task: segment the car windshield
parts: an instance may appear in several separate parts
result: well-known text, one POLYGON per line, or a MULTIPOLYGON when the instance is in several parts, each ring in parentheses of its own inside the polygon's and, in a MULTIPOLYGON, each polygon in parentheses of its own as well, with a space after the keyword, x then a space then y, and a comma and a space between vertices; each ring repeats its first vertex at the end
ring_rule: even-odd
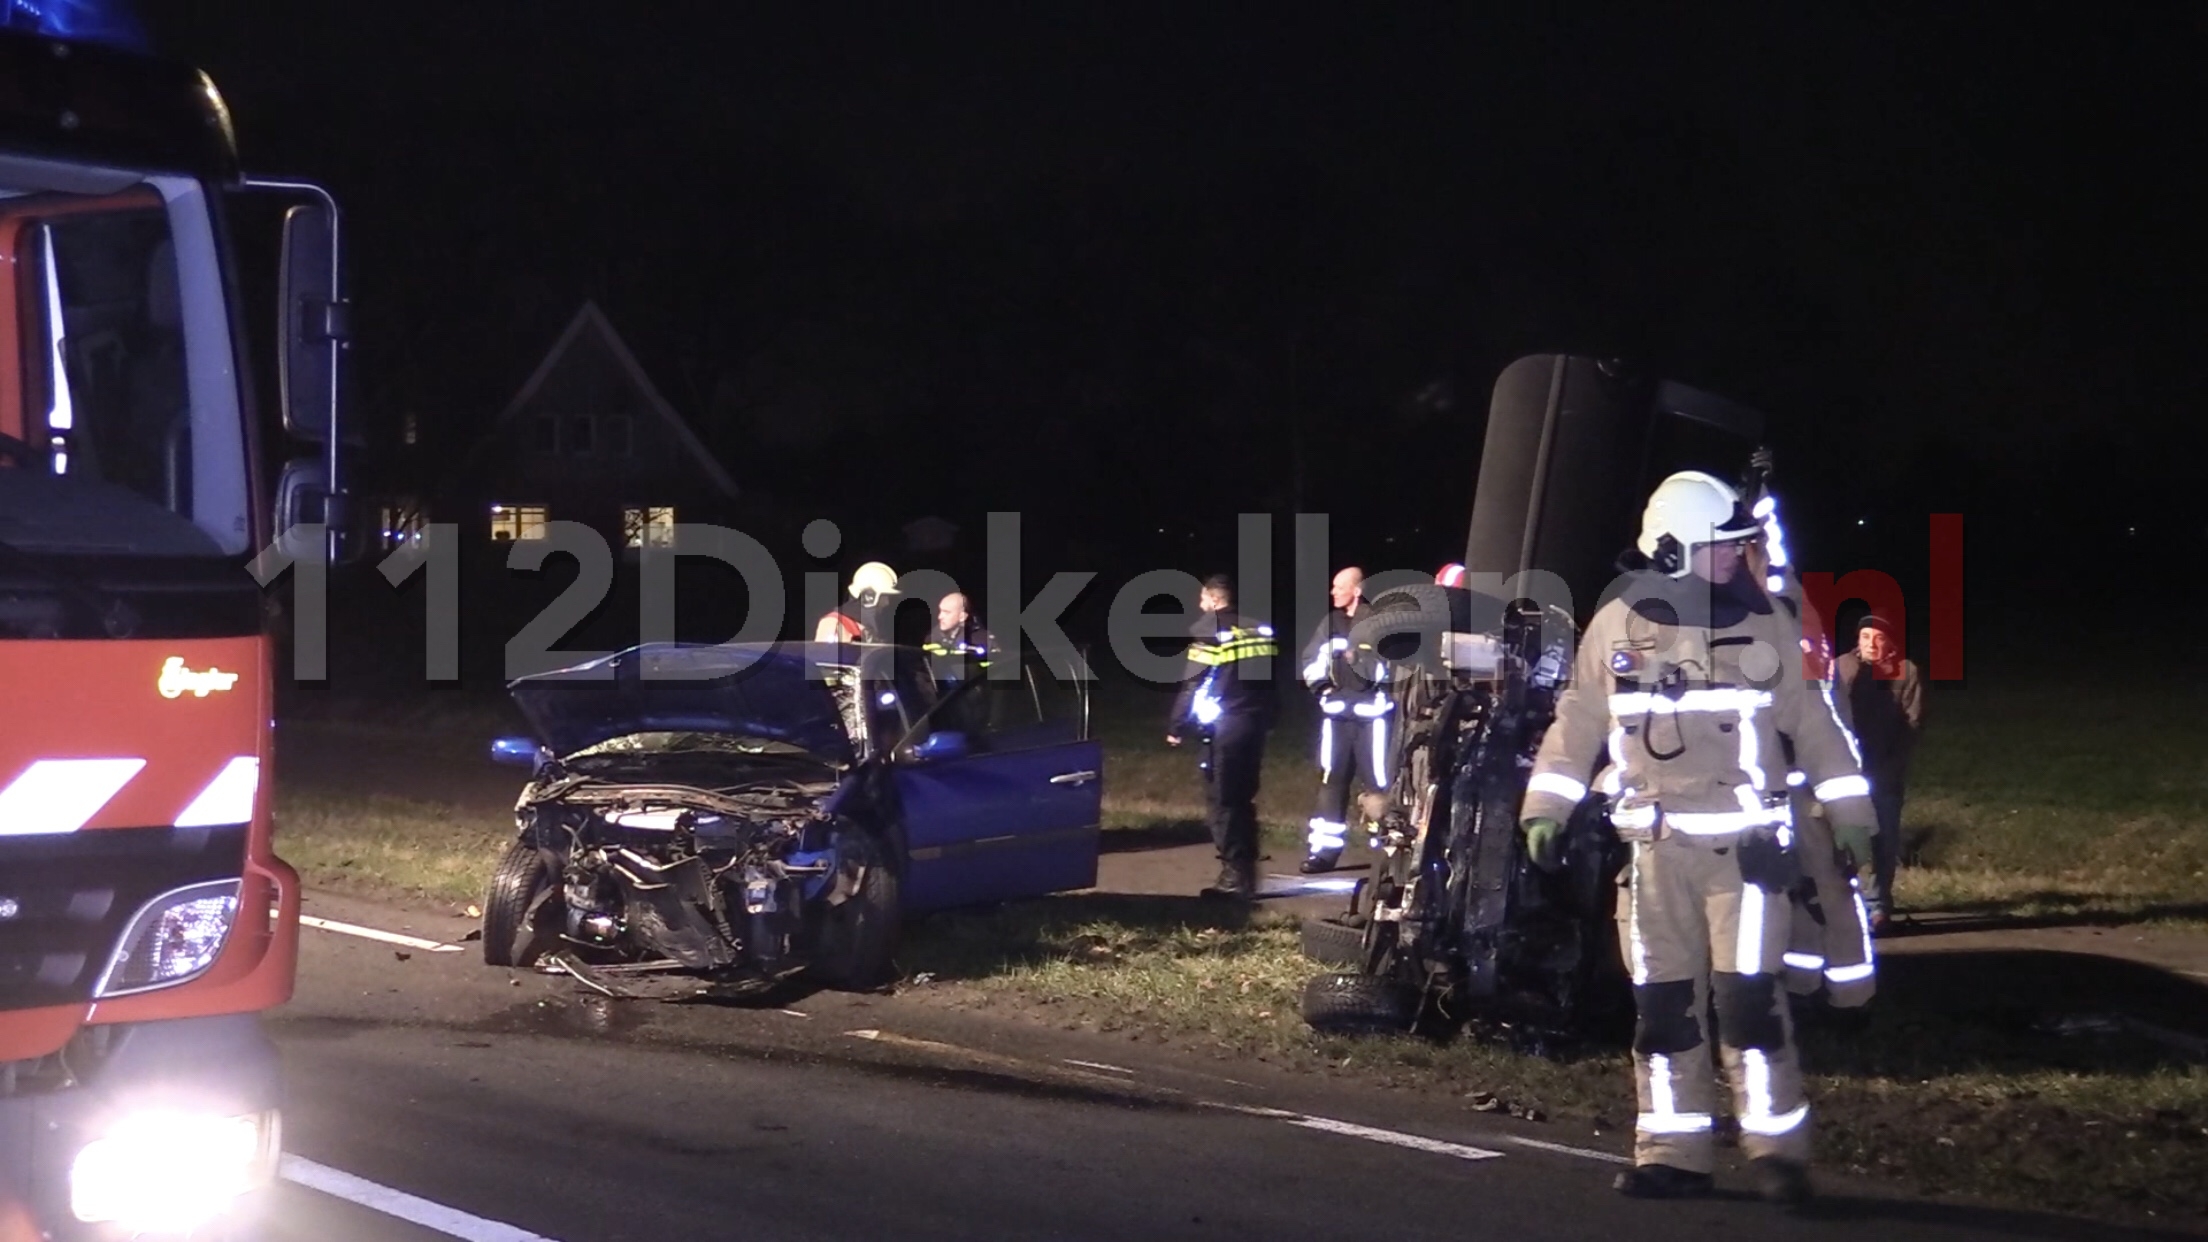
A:
MULTIPOLYGON (((0 265, 13 277, 0 291, 0 546, 0 577, 16 592, 71 579, 83 590, 127 593, 153 582, 168 597, 202 588, 238 593, 253 532, 247 453, 227 295, 206 188, 190 178, 135 175, 0 156, 0 265)), ((0 635, 39 627, 0 617, 0 635)), ((155 604, 150 629, 167 629, 155 604)))

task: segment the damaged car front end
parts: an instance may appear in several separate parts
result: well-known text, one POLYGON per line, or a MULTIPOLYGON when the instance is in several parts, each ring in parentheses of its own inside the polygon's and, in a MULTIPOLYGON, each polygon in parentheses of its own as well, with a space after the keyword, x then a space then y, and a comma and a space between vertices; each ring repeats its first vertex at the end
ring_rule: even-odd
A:
POLYGON ((650 645, 512 682, 509 693, 536 736, 494 742, 494 757, 533 768, 516 804, 516 833, 495 871, 484 906, 483 951, 487 964, 556 968, 613 995, 758 995, 788 981, 859 990, 888 981, 900 922, 909 915, 1085 888, 1095 882, 1101 811, 1101 747, 1087 734, 1086 679, 1015 665, 988 679, 951 676, 920 650, 889 645, 792 643, 712 646, 650 645))
POLYGON ((516 802, 516 835, 495 872, 484 910, 484 956, 493 965, 531 965, 549 956, 582 978, 678 973, 728 994, 761 991, 800 974, 829 987, 869 987, 887 971, 898 914, 895 822, 874 796, 871 772, 891 747, 869 754, 867 730, 847 715, 862 681, 858 667, 825 664, 788 652, 719 653, 675 648, 636 651, 515 682, 510 692, 544 744, 503 740, 498 749, 508 758, 526 756, 536 770, 516 802))

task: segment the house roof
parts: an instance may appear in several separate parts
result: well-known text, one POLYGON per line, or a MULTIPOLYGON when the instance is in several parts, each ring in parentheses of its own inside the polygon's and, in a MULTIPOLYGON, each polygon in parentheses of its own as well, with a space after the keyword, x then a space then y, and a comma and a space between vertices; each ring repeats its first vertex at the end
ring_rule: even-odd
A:
POLYGON ((585 339, 586 334, 595 334, 630 383, 644 399, 646 408, 665 423, 677 441, 694 459, 716 488, 732 499, 739 493, 736 483, 678 412, 666 401, 594 300, 587 299, 532 373, 471 452, 462 467, 462 473, 469 472, 492 447, 509 424, 527 409, 569 350, 585 339))

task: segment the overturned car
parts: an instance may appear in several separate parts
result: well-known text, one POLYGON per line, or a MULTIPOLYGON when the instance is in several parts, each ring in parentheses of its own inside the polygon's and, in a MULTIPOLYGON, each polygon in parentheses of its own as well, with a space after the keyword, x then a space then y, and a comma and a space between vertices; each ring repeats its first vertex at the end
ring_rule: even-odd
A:
POLYGON ((499 739, 493 757, 531 765, 533 776, 516 801, 516 836, 497 865, 484 906, 482 944, 489 965, 551 963, 606 991, 657 982, 737 997, 801 977, 832 988, 866 988, 886 980, 901 919, 913 914, 1089 887, 1095 882, 1101 811, 1101 747, 1087 736, 1086 681, 1077 665, 1031 661, 1018 678, 978 677, 911 648, 866 644, 755 644, 712 646, 649 645, 511 683, 510 692, 536 737, 499 739))
POLYGON ((1477 1017, 1543 1037, 1613 1028, 1632 1011, 1614 925, 1616 883, 1625 861, 1599 791, 1582 801, 1566 831, 1572 846, 1555 874, 1533 866, 1517 826, 1527 780, 1570 669, 1580 623, 1591 616, 1615 581, 1636 508, 1655 481, 1681 468, 1732 474, 1752 459, 1765 427, 1762 414, 1714 395, 1591 358, 1544 354, 1514 362, 1494 386, 1464 563, 1479 590, 1421 584, 1376 594, 1347 638, 1352 647, 1383 660, 1398 730, 1391 786, 1368 797, 1374 863, 1340 914, 1304 921, 1304 953, 1332 968, 1308 981, 1301 1011, 1313 1028, 1342 1033, 1450 1028, 1477 1017))

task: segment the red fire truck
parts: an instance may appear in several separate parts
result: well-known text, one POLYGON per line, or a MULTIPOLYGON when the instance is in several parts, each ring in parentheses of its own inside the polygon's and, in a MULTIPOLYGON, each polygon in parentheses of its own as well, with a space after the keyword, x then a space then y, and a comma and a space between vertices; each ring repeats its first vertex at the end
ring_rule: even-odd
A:
POLYGON ((342 337, 336 204, 313 186, 243 177, 224 100, 205 74, 67 29, 89 6, 0 0, 0 989, 0 1237, 243 1236, 275 1173, 281 1145, 279 1063, 257 1015, 290 997, 298 942, 299 878, 272 852, 269 786, 274 669, 256 557, 270 547, 320 557, 336 482, 342 337), (262 436, 227 225, 227 201, 243 193, 292 196, 284 224, 278 356, 284 434, 262 436), (264 440, 302 444, 273 491, 263 485, 264 440), (24 31, 23 13, 51 20, 24 31))

